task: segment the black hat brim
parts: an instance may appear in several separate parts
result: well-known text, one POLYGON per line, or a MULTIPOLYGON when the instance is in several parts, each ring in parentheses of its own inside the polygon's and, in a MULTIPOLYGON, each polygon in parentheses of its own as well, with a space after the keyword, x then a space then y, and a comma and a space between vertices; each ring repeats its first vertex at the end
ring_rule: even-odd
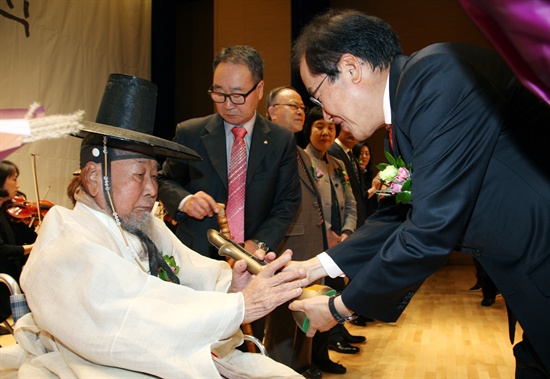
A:
POLYGON ((87 121, 82 122, 83 127, 73 135, 77 137, 84 138, 89 134, 94 134, 116 139, 125 142, 138 144, 150 147, 156 156, 164 157, 177 158, 186 160, 199 161, 203 159, 193 150, 180 144, 158 137, 135 131, 87 121))

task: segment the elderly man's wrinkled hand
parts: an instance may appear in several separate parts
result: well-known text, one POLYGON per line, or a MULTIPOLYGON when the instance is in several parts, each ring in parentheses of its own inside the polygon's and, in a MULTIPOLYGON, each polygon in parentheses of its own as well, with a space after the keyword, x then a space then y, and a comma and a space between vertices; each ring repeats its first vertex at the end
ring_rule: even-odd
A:
POLYGON ((260 273, 252 278, 249 284, 241 291, 243 295, 245 304, 245 312, 244 323, 249 323, 262 317, 269 313, 278 306, 301 295, 303 287, 308 284, 306 277, 306 272, 304 269, 281 271, 283 267, 290 262, 292 255, 291 251, 286 251, 277 259, 263 267, 260 273))

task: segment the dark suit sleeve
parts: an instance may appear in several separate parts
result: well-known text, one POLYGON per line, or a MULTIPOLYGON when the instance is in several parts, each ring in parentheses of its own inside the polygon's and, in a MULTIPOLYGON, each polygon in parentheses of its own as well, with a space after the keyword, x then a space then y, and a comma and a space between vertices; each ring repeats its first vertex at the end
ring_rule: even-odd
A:
POLYGON ((492 84, 474 72, 456 56, 446 54, 427 57, 417 56, 402 73, 399 83, 399 92, 392 103, 394 133, 397 139, 397 145, 407 162, 412 162, 412 207, 405 220, 399 225, 390 222, 385 233, 382 226, 369 230, 368 225, 360 229, 353 238, 328 251, 340 268, 353 278, 341 297, 345 304, 356 312, 386 321, 393 321, 399 317, 418 286, 444 263, 461 236, 471 214, 499 132, 500 118, 495 116, 496 109, 504 107, 501 100, 492 94, 492 84), (388 238, 380 245, 380 239, 389 234, 388 238))
MULTIPOLYGON (((158 175, 159 190, 158 197, 162 202, 167 211, 176 221, 180 221, 185 214, 178 211, 178 207, 182 199, 191 194, 183 187, 183 183, 188 183, 190 179, 189 174, 189 161, 177 159, 169 158, 163 164, 162 169, 158 175)), ((183 132, 185 127, 184 123, 177 125, 175 137, 173 141, 186 146, 186 143, 183 132)))

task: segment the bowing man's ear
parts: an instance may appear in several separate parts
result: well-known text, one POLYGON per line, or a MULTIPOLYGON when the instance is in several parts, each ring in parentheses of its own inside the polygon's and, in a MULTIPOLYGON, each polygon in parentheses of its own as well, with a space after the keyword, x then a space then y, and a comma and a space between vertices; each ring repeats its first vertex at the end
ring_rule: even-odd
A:
POLYGON ((363 74, 362 69, 363 64, 357 57, 351 54, 347 53, 342 55, 338 64, 342 76, 348 77, 350 81, 354 83, 358 83, 361 79, 363 74))

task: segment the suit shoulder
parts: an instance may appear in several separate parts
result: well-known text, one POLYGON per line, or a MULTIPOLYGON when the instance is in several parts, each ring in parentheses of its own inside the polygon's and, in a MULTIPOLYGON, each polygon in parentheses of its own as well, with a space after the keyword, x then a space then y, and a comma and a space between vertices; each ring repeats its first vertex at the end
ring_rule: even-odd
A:
POLYGON ((327 155, 329 162, 332 161, 335 167, 336 166, 337 166, 345 170, 345 166, 344 162, 340 159, 334 156, 329 154, 330 155, 327 155))
POLYGON ((330 155, 335 156, 342 155, 340 154, 344 153, 343 149, 337 143, 333 143, 333 144, 329 146, 328 150, 327 150, 330 155))
POLYGON ((221 123, 221 117, 217 114, 213 114, 207 116, 189 119, 178 123, 177 126, 178 129, 192 130, 196 130, 203 129, 207 125, 213 122, 218 122, 218 117, 221 123))
POLYGON ((287 129, 280 125, 273 122, 262 117, 261 121, 265 122, 265 125, 269 128, 271 132, 276 134, 277 135, 286 136, 284 137, 291 138, 294 134, 287 129))

